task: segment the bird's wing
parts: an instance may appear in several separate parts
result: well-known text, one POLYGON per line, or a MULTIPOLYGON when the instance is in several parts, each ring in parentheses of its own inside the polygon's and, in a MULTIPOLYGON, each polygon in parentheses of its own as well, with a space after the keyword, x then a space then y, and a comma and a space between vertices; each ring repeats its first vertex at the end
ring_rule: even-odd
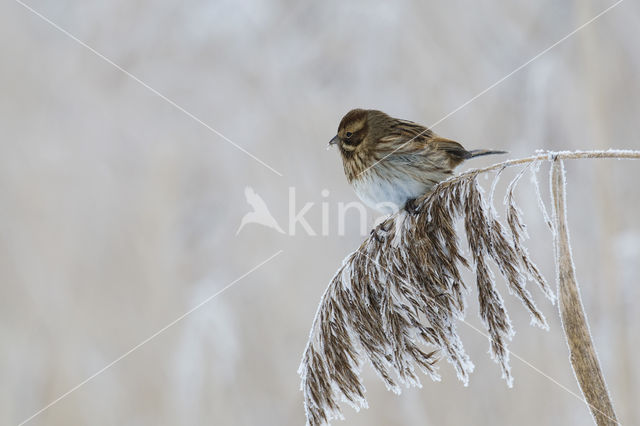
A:
POLYGON ((376 147, 378 152, 396 161, 414 163, 418 158, 431 160, 430 163, 442 161, 442 166, 454 167, 466 159, 470 158, 471 154, 458 142, 437 136, 429 129, 419 124, 403 120, 398 120, 390 132, 379 139, 376 147))
POLYGON ((448 154, 452 159, 462 161, 471 157, 471 153, 464 148, 461 144, 452 140, 447 139, 439 137, 434 137, 431 142, 436 150, 442 151, 448 154))
POLYGON ((468 151, 461 145, 455 141, 439 137, 431 130, 419 124, 409 121, 397 119, 386 134, 378 139, 376 146, 377 149, 396 152, 400 154, 411 154, 418 153, 425 150, 438 150, 446 152, 456 157, 467 158, 468 151))

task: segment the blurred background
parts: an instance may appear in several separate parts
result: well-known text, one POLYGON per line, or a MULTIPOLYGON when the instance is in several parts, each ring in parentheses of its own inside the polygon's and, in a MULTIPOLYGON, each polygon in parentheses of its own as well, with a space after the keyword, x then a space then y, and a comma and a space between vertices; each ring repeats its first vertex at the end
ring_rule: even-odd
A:
MULTIPOLYGON (((31 425, 302 425, 304 414, 297 370, 318 301, 341 260, 362 242, 357 213, 348 215, 343 236, 337 232, 337 206, 357 199, 345 179, 337 152, 324 150, 341 117, 352 107, 380 108, 389 114, 429 125, 436 122, 614 3, 602 0, 533 2, 518 0, 424 2, 416 0, 382 1, 126 1, 28 0, 28 5, 273 168, 278 175, 15 1, 0 3, 0 344, 0 425, 19 424, 112 362, 117 362, 27 422, 31 425), (251 210, 244 197, 247 185, 260 195, 285 233, 250 223, 236 235, 242 217, 251 210), (318 235, 312 237, 299 224, 289 233, 290 186, 295 188, 295 212, 312 203, 304 217, 318 235), (328 208, 328 235, 321 234, 322 203, 328 208), (137 346, 178 318, 183 318, 144 344, 137 346)), ((510 159, 530 155, 536 150, 640 149, 640 3, 627 0, 437 125, 435 131, 470 148, 508 149, 510 159)), ((443 381, 394 395, 366 368, 364 374, 370 408, 359 413, 345 406, 346 425, 583 425, 591 422, 571 370, 556 307, 529 285, 550 324, 550 332, 534 329, 519 302, 498 282, 517 332, 509 348, 548 376, 511 357, 515 386, 509 390, 488 354, 488 341, 463 324, 458 327, 476 367, 468 387, 461 385, 448 362, 439 363, 443 381)), ((609 160, 567 161, 569 222, 578 277, 593 336, 621 424, 640 424, 640 368, 634 360, 640 346, 637 278, 640 274, 640 162, 609 160)), ((542 219, 530 182, 524 179, 517 195, 532 237, 528 248, 549 281, 553 281, 552 241, 542 219)), ((473 290, 466 320, 480 327, 473 290)), ((498 187, 497 208, 506 185, 517 170, 509 170, 498 187)), ((543 195, 548 195, 547 166, 539 171, 543 195)), ((463 167, 486 166, 498 158, 482 158, 463 167)))

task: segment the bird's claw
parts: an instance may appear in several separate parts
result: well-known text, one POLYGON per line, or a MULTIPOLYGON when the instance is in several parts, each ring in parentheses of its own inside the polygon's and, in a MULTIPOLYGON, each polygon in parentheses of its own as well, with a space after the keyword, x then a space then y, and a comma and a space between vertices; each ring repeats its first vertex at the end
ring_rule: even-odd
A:
POLYGON ((412 215, 415 215, 419 213, 419 210, 415 198, 411 198, 406 201, 404 208, 406 212, 412 215))

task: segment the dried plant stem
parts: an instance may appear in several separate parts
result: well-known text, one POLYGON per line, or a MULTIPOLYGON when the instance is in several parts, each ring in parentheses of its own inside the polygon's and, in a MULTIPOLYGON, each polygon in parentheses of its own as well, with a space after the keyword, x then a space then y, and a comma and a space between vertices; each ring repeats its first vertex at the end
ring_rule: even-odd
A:
POLYGON ((439 186, 447 186, 472 175, 476 175, 487 172, 503 169, 509 167, 541 161, 549 161, 553 159, 557 159, 561 160, 568 159, 590 159, 601 158, 624 159, 640 159, 640 151, 630 150, 593 150, 591 151, 558 151, 560 152, 545 151, 533 156, 498 163, 484 168, 472 169, 457 175, 439 184, 439 186))
POLYGON ((564 162, 555 157, 552 165, 551 176, 551 187, 553 202, 555 237, 555 249, 558 289, 559 310, 570 353, 570 359, 578 382, 597 425, 614 425, 618 424, 611 399, 606 386, 589 330, 578 287, 571 251, 568 232, 566 214, 564 162))

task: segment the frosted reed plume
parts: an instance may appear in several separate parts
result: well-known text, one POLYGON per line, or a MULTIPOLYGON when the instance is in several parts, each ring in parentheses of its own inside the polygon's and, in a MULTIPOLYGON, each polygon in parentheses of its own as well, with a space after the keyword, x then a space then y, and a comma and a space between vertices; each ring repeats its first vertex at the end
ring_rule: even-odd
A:
POLYGON ((491 356, 499 366, 508 385, 512 385, 507 344, 513 335, 513 329, 489 265, 493 263, 505 281, 509 292, 515 295, 530 314, 532 324, 547 329, 547 324, 524 283, 534 281, 548 299, 555 301, 555 295, 531 259, 523 243, 527 233, 513 195, 517 184, 528 167, 535 174, 540 161, 577 158, 640 158, 640 151, 590 151, 583 152, 540 153, 534 156, 469 171, 441 183, 418 201, 416 214, 399 211, 376 227, 358 249, 347 257, 331 281, 320 302, 299 370, 308 425, 320 425, 342 416, 339 404, 343 400, 357 409, 367 406, 360 373, 364 363, 369 363, 390 391, 400 393, 402 386, 421 386, 418 370, 435 380, 440 380, 435 366, 438 349, 452 365, 465 386, 474 367, 456 330, 456 319, 463 319, 468 288, 461 278, 460 267, 467 267, 474 271, 481 318, 489 336, 491 356), (506 225, 502 223, 477 182, 478 174, 497 170, 496 178, 505 167, 525 164, 508 186, 505 195, 506 225), (470 253, 468 259, 463 254, 455 227, 458 220, 462 220, 470 253))

